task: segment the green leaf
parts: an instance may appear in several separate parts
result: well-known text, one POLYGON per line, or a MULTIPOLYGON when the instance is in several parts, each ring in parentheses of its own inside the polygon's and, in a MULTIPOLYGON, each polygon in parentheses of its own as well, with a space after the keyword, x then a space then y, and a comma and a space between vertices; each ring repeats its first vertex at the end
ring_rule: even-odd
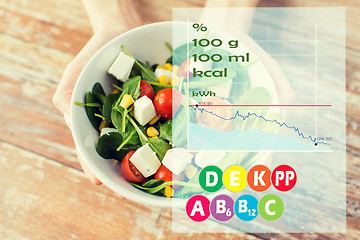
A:
MULTIPOLYGON (((102 120, 94 115, 97 114, 101 114, 99 108, 92 107, 86 106, 85 109, 90 122, 97 131, 99 131, 99 126, 102 120)), ((99 103, 95 98, 91 92, 88 92, 87 96, 86 94, 85 104, 100 104, 101 107, 101 103, 99 103)))
POLYGON ((111 111, 111 121, 114 126, 119 130, 117 131, 121 131, 122 127, 122 117, 121 113, 114 108, 111 111))
POLYGON ((129 121, 133 126, 138 134, 140 141, 144 146, 148 142, 154 153, 155 151, 160 161, 164 158, 166 151, 171 148, 171 145, 169 144, 165 141, 161 139, 158 139, 148 138, 143 131, 144 129, 143 127, 138 125, 128 114, 127 117, 129 121))
POLYGON ((116 159, 120 161, 121 161, 126 154, 130 151, 140 148, 140 145, 132 145, 128 144, 123 147, 120 151, 117 151, 118 146, 122 143, 123 139, 122 135, 120 133, 116 132, 111 132, 107 134, 105 134, 99 138, 96 148, 97 151, 100 156, 106 159, 116 159))
POLYGON ((160 179, 151 179, 142 184, 142 187, 147 188, 151 188, 156 187, 164 183, 164 180, 160 179))
POLYGON ((134 128, 133 128, 131 124, 128 124, 126 129, 125 133, 122 134, 123 138, 123 142, 121 144, 117 149, 117 151, 120 151, 124 146, 131 145, 139 145, 140 147, 140 142, 139 137, 137 134, 137 133, 134 128))
POLYGON ((103 115, 107 121, 111 122, 111 115, 112 107, 114 103, 118 98, 120 94, 119 93, 117 94, 111 94, 107 97, 106 97, 102 112, 103 112, 103 115))
POLYGON ((145 187, 134 183, 130 183, 134 186, 138 188, 146 191, 151 194, 154 194, 165 188, 165 186, 173 185, 188 186, 193 186, 196 184, 191 184, 187 182, 185 182, 174 180, 176 181, 173 181, 165 182, 157 186, 151 187, 145 187))
POLYGON ((171 145, 169 143, 162 139, 150 138, 148 138, 149 143, 152 148, 157 154, 160 159, 161 162, 166 153, 171 147, 171 145))
POLYGON ((103 88, 102 88, 101 84, 97 82, 97 83, 94 84, 92 91, 93 96, 99 101, 103 104, 105 103, 106 95, 103 88))
POLYGON ((120 145, 123 140, 122 136, 120 133, 116 132, 111 132, 106 134, 105 134, 99 138, 96 148, 97 151, 100 156, 106 159, 109 159, 114 158, 114 157, 117 153, 116 148, 120 145))
POLYGON ((145 80, 150 81, 157 82, 157 80, 153 71, 144 64, 137 60, 128 50, 125 46, 122 46, 122 48, 125 52, 127 54, 134 59, 136 64, 139 68, 141 73, 142 78, 145 80))
MULTIPOLYGON (((140 93, 140 85, 141 77, 139 76, 137 76, 130 79, 123 84, 123 91, 121 95, 122 96, 126 94, 131 95, 134 100, 135 100, 139 97, 140 93)), ((121 99, 120 97, 117 104, 120 104, 121 99)))
POLYGON ((164 123, 160 125, 160 130, 159 128, 160 134, 160 139, 169 140, 167 141, 172 142, 172 120, 170 120, 172 119, 168 120, 164 123))

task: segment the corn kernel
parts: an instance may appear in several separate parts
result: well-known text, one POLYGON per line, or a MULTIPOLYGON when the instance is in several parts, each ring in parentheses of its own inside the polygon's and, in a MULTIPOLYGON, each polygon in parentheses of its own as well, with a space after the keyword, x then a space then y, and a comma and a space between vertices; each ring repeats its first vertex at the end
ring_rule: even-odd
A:
POLYGON ((166 76, 165 75, 161 75, 159 78, 159 83, 166 84, 167 84, 166 80, 166 76))
POLYGON ((173 71, 172 70, 172 64, 170 63, 166 63, 163 68, 167 70, 173 71))
POLYGON ((170 80, 170 84, 172 85, 176 85, 180 82, 180 78, 177 76, 176 76, 170 80))
POLYGON ((120 103, 120 106, 124 108, 125 109, 126 109, 131 105, 135 102, 134 101, 132 97, 130 96, 132 95, 126 94, 125 94, 122 99, 120 103))
POLYGON ((117 160, 113 160, 114 165, 115 164, 118 164, 120 162, 117 160))
POLYGON ((165 68, 160 65, 157 65, 156 69, 157 68, 163 69, 165 68))
POLYGON ((178 74, 179 70, 180 67, 177 65, 173 65, 172 68, 172 72, 176 74, 178 74))
POLYGON ((112 94, 116 94, 120 92, 119 91, 118 89, 114 89, 112 92, 112 94))
POLYGON ((160 118, 160 116, 156 116, 151 120, 150 120, 148 124, 151 125, 155 124, 160 118))
POLYGON ((130 114, 131 117, 134 117, 134 110, 131 110, 129 114, 130 114))
POLYGON ((185 176, 189 179, 193 178, 196 174, 197 174, 198 170, 194 165, 190 164, 185 168, 184 173, 185 171, 185 176))
POLYGON ((150 137, 154 139, 159 139, 159 137, 157 136, 153 136, 155 137, 150 137))
POLYGON ((157 129, 153 127, 149 127, 148 129, 147 127, 147 135, 150 137, 154 137, 159 135, 159 133, 157 129))
POLYGON ((109 122, 105 121, 107 120, 102 120, 99 126, 99 131, 101 132, 102 129, 108 127, 109 126, 109 122))
POLYGON ((173 196, 174 192, 171 186, 165 186, 165 195, 167 198, 171 198, 173 196))

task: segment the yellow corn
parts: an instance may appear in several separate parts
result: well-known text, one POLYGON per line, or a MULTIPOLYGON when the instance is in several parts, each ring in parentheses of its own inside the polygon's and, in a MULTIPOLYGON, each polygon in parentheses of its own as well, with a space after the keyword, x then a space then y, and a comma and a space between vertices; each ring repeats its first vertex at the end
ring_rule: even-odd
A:
POLYGON ((147 135, 150 137, 154 137, 159 135, 159 133, 156 128, 152 127, 148 127, 150 128, 147 128, 147 135))
POLYGON ((130 96, 132 95, 126 94, 125 94, 122 99, 120 103, 120 106, 124 108, 125 109, 127 108, 134 103, 134 101, 132 97, 130 96))
POLYGON ((177 65, 173 65, 172 68, 172 72, 176 74, 178 74, 179 70, 179 66, 177 65))
POLYGON ((172 70, 172 64, 170 63, 166 63, 163 68, 167 70, 173 71, 172 70))
POLYGON ((157 136, 153 136, 155 137, 150 137, 154 139, 159 139, 159 137, 157 136))
POLYGON ((148 124, 151 125, 155 124, 160 118, 160 116, 156 116, 151 120, 150 120, 148 124))
POLYGON ((157 68, 163 69, 165 68, 160 65, 157 65, 156 69, 157 68))
POLYGON ((134 110, 131 110, 129 114, 130 114, 131 117, 134 117, 134 110))
POLYGON ((170 85, 176 85, 180 82, 180 78, 177 76, 176 76, 170 80, 170 85))
POLYGON ((165 75, 161 75, 159 78, 159 83, 166 84, 167 84, 166 80, 166 76, 165 75))
POLYGON ((184 173, 185 171, 185 176, 189 179, 193 178, 196 174, 197 174, 198 170, 194 165, 190 164, 185 168, 184 173))
POLYGON ((173 191, 172 187, 170 186, 165 186, 165 195, 167 198, 171 198, 172 197, 174 192, 173 191))
POLYGON ((113 160, 114 165, 115 164, 118 164, 119 161, 117 160, 113 160))
POLYGON ((109 126, 109 122, 105 121, 107 120, 102 120, 99 126, 99 131, 100 131, 104 128, 108 127, 109 126))
POLYGON ((112 92, 112 94, 116 94, 120 92, 119 91, 118 89, 114 89, 112 92))

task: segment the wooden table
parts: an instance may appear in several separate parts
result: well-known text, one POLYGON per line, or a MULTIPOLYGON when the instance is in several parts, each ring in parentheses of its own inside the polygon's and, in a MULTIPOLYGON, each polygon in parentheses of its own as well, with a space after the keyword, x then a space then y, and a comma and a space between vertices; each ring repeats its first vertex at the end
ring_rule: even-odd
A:
MULTIPOLYGON (((60 0, 0 0, 0 7, 0 130, 0 239, 196 239, 305 239, 360 239, 360 80, 360 27, 359 1, 354 0, 346 1, 315 0, 305 3, 301 0, 261 2, 261 6, 347 6, 347 234, 175 234, 171 232, 171 211, 155 208, 151 208, 120 198, 104 186, 94 186, 84 175, 76 158, 73 141, 61 115, 51 103, 52 96, 66 66, 92 35, 88 20, 80 1, 60 0)), ((152 9, 144 8, 144 17, 148 22, 162 19, 148 16, 152 9)), ((174 0, 176 6, 200 6, 198 1, 190 1, 186 5, 174 0)), ((162 0, 157 0, 159 14, 167 11, 162 0)), ((148 4, 146 0, 138 1, 142 4, 148 4)))

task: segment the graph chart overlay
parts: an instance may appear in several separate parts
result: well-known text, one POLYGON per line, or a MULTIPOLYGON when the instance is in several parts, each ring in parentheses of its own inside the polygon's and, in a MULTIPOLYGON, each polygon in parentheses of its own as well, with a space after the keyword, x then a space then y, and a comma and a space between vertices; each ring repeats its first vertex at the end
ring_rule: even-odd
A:
MULTIPOLYGON (((212 28, 204 22, 200 22, 187 17, 186 27, 180 27, 173 33, 174 43, 173 63, 179 66, 183 80, 179 87, 185 89, 186 110, 188 114, 187 123, 187 146, 189 150, 263 151, 333 151, 338 141, 334 132, 337 128, 336 119, 344 113, 344 102, 342 89, 337 89, 337 82, 333 80, 336 75, 342 80, 341 72, 334 72, 333 66, 335 57, 328 47, 333 45, 323 35, 324 26, 315 21, 303 26, 297 39, 285 36, 282 40, 270 36, 269 27, 257 32, 267 32, 266 36, 258 36, 251 30, 247 40, 243 35, 230 32, 225 28, 212 28), (263 44, 263 49, 259 50, 259 44, 263 44)), ((283 35, 290 34, 285 29, 283 35)), ((182 123, 178 127, 185 127, 182 123)))

